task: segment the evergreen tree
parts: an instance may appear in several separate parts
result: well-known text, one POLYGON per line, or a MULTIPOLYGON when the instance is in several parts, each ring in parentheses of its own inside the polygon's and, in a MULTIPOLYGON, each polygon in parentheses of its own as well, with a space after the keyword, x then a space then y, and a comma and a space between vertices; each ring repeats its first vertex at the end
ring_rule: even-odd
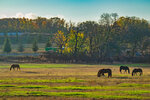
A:
POLYGON ((35 39, 33 43, 32 50, 35 52, 39 51, 38 50, 37 40, 35 39))
POLYGON ((11 44, 9 39, 7 35, 5 39, 3 51, 7 53, 11 52, 11 44))
POLYGON ((20 42, 18 46, 18 50, 19 52, 23 52, 24 51, 24 47, 22 43, 20 42))
POLYGON ((16 39, 15 43, 18 43, 19 37, 19 35, 17 31, 16 34, 16 39))
POLYGON ((51 47, 52 45, 50 40, 49 38, 45 46, 46 47, 51 47))

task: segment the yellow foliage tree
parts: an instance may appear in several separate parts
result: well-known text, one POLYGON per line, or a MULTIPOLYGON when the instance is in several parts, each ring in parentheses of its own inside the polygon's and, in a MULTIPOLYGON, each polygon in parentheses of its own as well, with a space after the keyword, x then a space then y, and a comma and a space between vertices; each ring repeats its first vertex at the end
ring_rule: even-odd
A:
POLYGON ((65 50, 70 53, 73 52, 71 53, 79 52, 80 49, 81 51, 81 47, 83 50, 84 42, 84 34, 79 32, 74 31, 76 30, 71 30, 67 40, 66 49, 65 50), (77 51, 74 50, 77 49, 77 51))
POLYGON ((54 34, 55 38, 55 42, 59 48, 61 54, 62 54, 63 48, 64 46, 65 48, 66 40, 66 36, 63 34, 65 33, 59 30, 58 32, 54 34))

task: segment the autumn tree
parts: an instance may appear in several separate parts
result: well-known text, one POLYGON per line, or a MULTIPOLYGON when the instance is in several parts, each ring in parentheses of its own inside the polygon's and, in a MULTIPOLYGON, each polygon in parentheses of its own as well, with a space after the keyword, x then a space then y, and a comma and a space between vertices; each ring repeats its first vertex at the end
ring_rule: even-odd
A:
POLYGON ((59 47, 60 51, 60 52, 62 55, 63 47, 65 47, 66 41, 66 35, 65 37, 64 32, 60 31, 58 31, 58 32, 54 34, 55 39, 54 40, 58 47, 59 47))
POLYGON ((75 31, 77 30, 71 30, 68 37, 67 45, 67 49, 71 50, 69 51, 72 52, 74 56, 77 56, 78 53, 83 50, 85 45, 84 44, 84 34, 83 33, 78 31, 79 30, 75 31))
POLYGON ((138 49, 141 48, 142 43, 144 43, 144 39, 145 40, 148 35, 149 37, 149 25, 147 21, 142 19, 140 19, 136 17, 121 17, 121 19, 120 17, 118 21, 117 21, 122 29, 121 33, 123 34, 119 37, 123 39, 125 41, 123 41, 127 48, 130 49, 131 53, 130 55, 133 57, 134 57, 136 52, 138 52, 138 49))
POLYGON ((97 41, 96 37, 98 33, 98 27, 99 29, 98 25, 99 24, 93 21, 85 21, 87 22, 80 23, 79 26, 84 33, 85 37, 87 41, 88 42, 86 42, 89 49, 89 51, 88 49, 90 55, 91 57, 94 53, 94 49, 96 49, 96 43, 97 41))

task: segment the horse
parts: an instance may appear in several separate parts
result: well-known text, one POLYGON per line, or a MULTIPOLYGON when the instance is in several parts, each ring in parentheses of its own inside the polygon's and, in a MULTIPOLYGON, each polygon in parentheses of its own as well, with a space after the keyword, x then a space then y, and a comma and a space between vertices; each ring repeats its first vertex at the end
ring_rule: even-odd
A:
POLYGON ((112 73, 111 69, 100 69, 98 72, 97 77, 104 76, 104 73, 108 73, 108 78, 111 77, 112 77, 112 73))
POLYGON ((138 69, 135 68, 132 72, 132 76, 133 76, 139 72, 140 73, 140 77, 143 73, 143 72, 141 68, 136 68, 138 69))
POLYGON ((126 70, 124 71, 127 72, 127 69, 129 74, 130 74, 130 71, 128 66, 120 66, 120 73, 122 73, 122 70, 126 70))
POLYGON ((14 71, 16 67, 18 71, 18 68, 20 71, 20 67, 19 64, 12 64, 10 68, 10 72, 13 67, 14 71))

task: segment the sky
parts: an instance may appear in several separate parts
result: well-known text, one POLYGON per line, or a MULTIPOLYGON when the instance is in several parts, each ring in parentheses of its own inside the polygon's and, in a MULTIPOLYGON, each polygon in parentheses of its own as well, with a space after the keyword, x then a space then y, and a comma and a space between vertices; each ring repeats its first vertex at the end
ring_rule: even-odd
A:
POLYGON ((32 18, 32 19, 37 18, 37 16, 49 18, 52 17, 58 17, 63 18, 68 21, 76 22, 80 22, 90 20, 98 21, 100 18, 101 14, 106 13, 118 13, 119 16, 135 16, 146 19, 146 20, 150 21, 150 0, 0 0, 0 18, 9 17, 13 17, 17 18, 21 17, 32 18))

